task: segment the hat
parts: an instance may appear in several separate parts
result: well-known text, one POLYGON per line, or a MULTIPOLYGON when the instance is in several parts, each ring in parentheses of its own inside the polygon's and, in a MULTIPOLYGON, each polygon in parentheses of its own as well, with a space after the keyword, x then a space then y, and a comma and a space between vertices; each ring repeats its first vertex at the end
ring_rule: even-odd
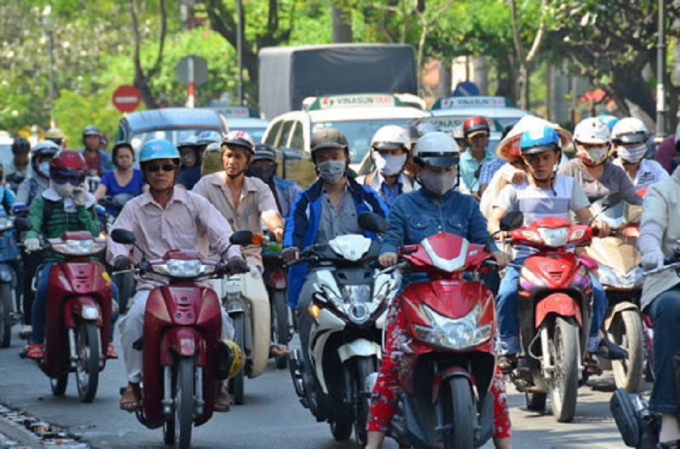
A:
POLYGON ((550 126, 556 131, 560 138, 562 149, 570 144, 572 139, 571 133, 558 125, 538 117, 528 115, 521 118, 508 133, 506 137, 502 139, 496 149, 496 155, 500 158, 507 161, 513 158, 510 154, 513 146, 517 149, 519 148, 519 142, 524 132, 534 129, 541 129, 545 126, 550 126))
POLYGON ((480 129, 478 130, 470 131, 467 135, 468 138, 472 138, 478 135, 483 134, 488 136, 489 134, 488 130, 480 129))
POLYGON ((348 149, 348 141, 344 134, 338 129, 327 127, 316 129, 311 140, 311 152, 323 149, 348 149))
POLYGON ((264 144, 257 144, 255 154, 253 161, 254 162, 261 160, 268 160, 276 163, 276 154, 274 149, 270 145, 264 144))

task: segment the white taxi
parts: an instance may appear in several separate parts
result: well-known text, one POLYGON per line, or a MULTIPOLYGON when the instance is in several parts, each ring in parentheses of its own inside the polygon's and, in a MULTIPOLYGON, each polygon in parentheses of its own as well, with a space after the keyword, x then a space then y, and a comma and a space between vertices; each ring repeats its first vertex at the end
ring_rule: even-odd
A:
POLYGON ((518 121, 522 117, 529 114, 528 112, 517 108, 505 97, 482 96, 464 96, 437 99, 430 109, 432 116, 426 120, 432 123, 442 132, 451 132, 455 129, 462 126, 466 119, 475 116, 482 116, 488 119, 492 127, 491 132, 502 132, 505 126, 518 121))

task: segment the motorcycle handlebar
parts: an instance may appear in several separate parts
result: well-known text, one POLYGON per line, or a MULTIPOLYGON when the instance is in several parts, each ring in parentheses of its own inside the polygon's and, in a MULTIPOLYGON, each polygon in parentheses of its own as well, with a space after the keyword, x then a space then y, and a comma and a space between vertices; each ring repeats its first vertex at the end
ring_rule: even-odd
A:
POLYGON ((675 269, 680 269, 680 262, 676 261, 674 262, 670 261, 666 261, 664 262, 668 264, 658 268, 643 272, 643 276, 646 276, 668 270, 675 269))

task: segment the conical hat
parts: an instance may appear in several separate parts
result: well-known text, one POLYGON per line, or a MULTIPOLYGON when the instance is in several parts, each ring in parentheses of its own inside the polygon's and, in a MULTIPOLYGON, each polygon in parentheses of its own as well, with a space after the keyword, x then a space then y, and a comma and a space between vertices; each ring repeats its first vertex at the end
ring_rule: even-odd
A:
POLYGON ((560 137, 562 149, 572 142, 572 136, 570 132, 556 124, 535 116, 528 115, 521 118, 511 130, 508 134, 499 144, 496 149, 496 155, 500 158, 506 160, 512 159, 508 155, 513 145, 519 145, 519 141, 523 133, 529 130, 545 126, 549 126, 555 129, 560 137))

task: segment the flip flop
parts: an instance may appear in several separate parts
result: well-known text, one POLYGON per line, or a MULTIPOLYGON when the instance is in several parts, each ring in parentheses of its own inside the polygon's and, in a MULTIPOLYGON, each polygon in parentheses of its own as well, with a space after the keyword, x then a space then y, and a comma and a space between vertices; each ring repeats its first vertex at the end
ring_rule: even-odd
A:
POLYGON ((503 374, 513 371, 517 366, 518 362, 518 358, 517 354, 508 354, 500 357, 498 362, 498 366, 503 374))
POLYGON ((27 358, 34 360, 42 360, 44 357, 44 348, 43 344, 31 344, 25 348, 25 353, 27 358))
POLYGON ((106 356, 107 359, 118 359, 119 357, 118 353, 116 352, 115 347, 113 343, 110 343, 107 349, 106 356))
POLYGON ((214 412, 229 412, 233 403, 231 397, 226 389, 223 384, 220 384, 213 408, 214 412))
POLYGON ((269 357, 272 358, 277 358, 288 355, 288 349, 287 345, 272 343, 270 344, 269 353, 269 357))
POLYGON ((134 412, 141 408, 141 395, 139 391, 139 387, 128 386, 121 396, 120 403, 120 408, 130 413, 134 412))

